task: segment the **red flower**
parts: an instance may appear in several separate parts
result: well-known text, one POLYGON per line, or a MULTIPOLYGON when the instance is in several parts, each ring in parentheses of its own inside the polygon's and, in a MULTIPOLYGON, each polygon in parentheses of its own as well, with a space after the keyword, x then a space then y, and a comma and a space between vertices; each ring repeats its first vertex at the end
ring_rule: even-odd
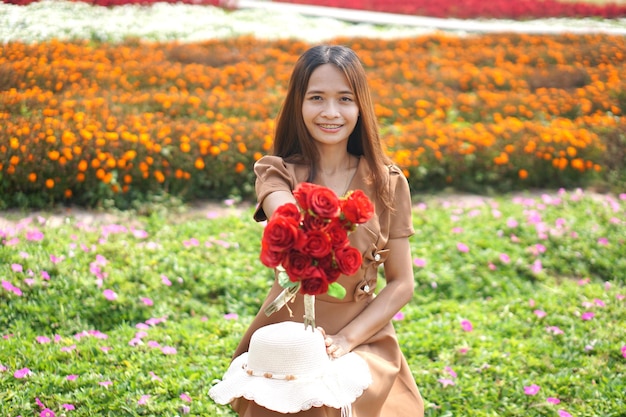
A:
POLYGON ((291 218, 278 216, 273 218, 268 223, 263 232, 263 242, 265 242, 267 249, 273 252, 282 252, 292 247, 298 238, 298 223, 291 218))
POLYGON ((359 269, 361 265, 362 261, 362 256, 360 252, 355 248, 351 246, 345 246, 340 248, 335 251, 335 256, 338 267, 341 272, 346 275, 352 275, 356 273, 359 269))
POLYGON ((261 248, 260 259, 262 263, 266 266, 270 268, 275 268, 282 263, 285 256, 284 252, 277 252, 269 250, 266 245, 265 241, 262 241, 261 248))
POLYGON ((329 284, 320 268, 314 266, 310 266, 306 272, 307 276, 300 281, 301 282, 300 293, 304 294, 313 295, 319 295, 327 293, 329 284))
POLYGON ((301 250, 315 258, 321 258, 327 255, 331 252, 332 248, 331 243, 330 236, 322 231, 316 230, 312 230, 307 233, 306 241, 301 250))
POLYGON ((319 186, 310 190, 308 197, 309 209, 317 216, 327 219, 333 218, 338 215, 340 208, 340 202, 335 192, 328 188, 319 186))
POLYGON ((367 222, 374 214, 374 205, 362 190, 355 190, 349 194, 345 200, 342 200, 342 205, 341 209, 347 221, 353 224, 361 224, 367 222))
POLYGON ((330 236, 331 246, 335 249, 349 244, 347 231, 342 223, 336 219, 329 223, 326 229, 327 234, 330 236))
POLYGON ((374 213, 373 204, 361 190, 352 191, 346 198, 339 199, 331 189, 310 183, 300 183, 293 193, 300 208, 291 202, 277 208, 269 220, 263 234, 260 257, 263 264, 269 267, 275 268, 282 265, 291 282, 300 283, 299 292, 303 294, 316 295, 327 293, 330 285, 335 283, 342 274, 353 275, 359 270, 362 262, 361 253, 349 243, 348 232, 354 230, 357 224, 366 222, 374 213))
POLYGON ((299 281, 303 277, 304 277, 308 268, 312 265, 313 261, 312 257, 304 253, 297 250, 291 250, 287 255, 284 260, 283 265, 290 279, 290 281, 295 282, 299 281))
POLYGON ((297 205, 293 203, 287 203, 277 207, 272 216, 281 217, 292 218, 295 222, 299 223, 301 220, 301 214, 299 209, 297 205))

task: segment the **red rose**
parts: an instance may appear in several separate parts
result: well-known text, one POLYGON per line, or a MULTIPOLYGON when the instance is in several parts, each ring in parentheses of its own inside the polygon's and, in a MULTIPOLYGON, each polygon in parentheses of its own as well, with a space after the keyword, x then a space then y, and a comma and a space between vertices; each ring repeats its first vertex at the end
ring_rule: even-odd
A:
POLYGON ((315 215, 329 219, 338 215, 340 208, 340 201, 336 194, 330 189, 325 187, 317 186, 310 191, 308 197, 308 207, 315 215))
POLYGON ((362 261, 362 256, 360 252, 354 247, 350 246, 344 246, 344 247, 336 249, 335 253, 335 257, 339 270, 344 274, 349 276, 355 274, 360 268, 362 261))
POLYGON ((290 218, 294 220, 299 223, 301 219, 301 214, 299 209, 297 205, 293 203, 285 203, 277 208, 274 212, 272 217, 283 217, 290 218))
POLYGON ((272 216, 272 218, 265 227, 262 238, 262 242, 268 250, 275 252, 282 252, 293 247, 296 242, 298 235, 298 224, 293 219, 279 216, 275 217, 272 216))
POLYGON ((299 281, 306 273, 307 269, 311 266, 313 261, 312 257, 306 254, 296 250, 291 250, 284 259, 283 265, 290 279, 290 281, 295 282, 299 281))
POLYGON ((336 248, 342 247, 349 244, 348 238, 348 234, 342 223, 336 219, 330 222, 325 230, 329 236, 331 241, 331 247, 336 248))
POLYGON ((374 206, 372 202, 362 190, 355 190, 348 195, 346 199, 342 200, 342 206, 341 208, 347 221, 353 224, 361 224, 367 222, 374 214, 374 206))
POLYGON ((305 231, 314 230, 321 230, 325 229, 328 224, 328 219, 318 216, 313 215, 307 212, 303 217, 302 223, 302 227, 305 231))
POLYGON ((304 182, 297 185, 295 189, 293 190, 293 194, 299 206, 305 211, 309 211, 309 205, 308 198, 310 193, 313 188, 317 187, 316 185, 308 182, 304 182))
POLYGON ((262 246, 260 254, 260 259, 262 263, 266 266, 270 268, 274 268, 280 265, 283 261, 285 255, 284 252, 275 252, 268 249, 262 242, 262 246))
POLYGON ((306 276, 302 278, 301 282, 300 291, 301 294, 315 295, 319 295, 327 293, 328 291, 329 284, 320 268, 312 266, 307 269, 306 276))
POLYGON ((315 258, 321 258, 328 255, 332 249, 330 237, 325 233, 321 231, 314 230, 310 231, 306 234, 306 242, 302 248, 302 251, 310 255, 315 258))
POLYGON ((323 258, 318 260, 318 267, 321 268, 328 282, 331 283, 335 282, 339 277, 341 275, 341 271, 339 270, 337 265, 332 254, 330 254, 323 258))

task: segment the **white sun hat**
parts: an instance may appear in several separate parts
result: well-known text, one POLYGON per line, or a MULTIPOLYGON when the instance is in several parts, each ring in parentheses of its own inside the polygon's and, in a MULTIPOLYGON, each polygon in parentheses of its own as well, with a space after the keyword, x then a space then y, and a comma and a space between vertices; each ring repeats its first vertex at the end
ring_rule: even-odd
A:
POLYGON ((240 397, 253 401, 265 408, 281 413, 295 413, 315 407, 326 406, 342 410, 342 415, 351 415, 351 405, 372 382, 368 364, 357 354, 352 352, 332 360, 327 354, 323 336, 320 330, 305 330, 303 323, 286 321, 261 327, 253 333, 250 342, 249 351, 242 354, 232 361, 222 380, 210 389, 209 395, 216 403, 225 405, 240 397))

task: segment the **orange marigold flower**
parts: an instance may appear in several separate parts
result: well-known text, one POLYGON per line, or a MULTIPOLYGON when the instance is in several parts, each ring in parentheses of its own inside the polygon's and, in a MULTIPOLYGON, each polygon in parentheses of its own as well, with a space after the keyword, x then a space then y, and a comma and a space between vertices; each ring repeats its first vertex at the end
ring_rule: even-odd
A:
POLYGON ((205 168, 205 164, 203 159, 199 157, 195 160, 195 161, 194 165, 196 169, 201 170, 205 168))
POLYGON ((35 182, 37 179, 37 174, 33 172, 31 172, 28 176, 28 180, 31 182, 35 182))
POLYGON ((72 190, 68 189, 67 188, 64 192, 64 194, 65 198, 69 199, 70 198, 74 195, 73 194, 72 190))
POLYGON ((189 143, 185 142, 184 142, 180 144, 180 148, 182 152, 187 153, 191 150, 191 147, 189 143))
POLYGON ((518 177, 522 180, 524 180, 528 178, 528 171, 525 169, 520 169, 518 172, 518 177))
POLYGON ((55 185, 55 181, 52 179, 48 179, 45 181, 45 185, 48 189, 52 189, 55 185))
POLYGON ((243 163, 239 162, 236 164, 235 171, 235 172, 239 174, 245 170, 245 165, 243 163))
POLYGON ((159 170, 158 170, 154 172, 154 176, 156 180, 160 183, 162 183, 165 181, 165 177, 163 173, 159 170))

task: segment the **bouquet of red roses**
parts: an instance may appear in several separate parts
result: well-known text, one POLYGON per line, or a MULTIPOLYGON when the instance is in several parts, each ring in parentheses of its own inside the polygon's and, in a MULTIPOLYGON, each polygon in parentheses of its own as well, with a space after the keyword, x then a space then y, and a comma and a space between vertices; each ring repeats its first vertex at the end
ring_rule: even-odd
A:
MULTIPOLYGON (((361 253, 349 243, 348 236, 358 225, 366 222, 374 215, 374 206, 362 190, 353 190, 340 199, 330 188, 305 182, 299 184, 293 192, 297 204, 288 203, 278 207, 267 223, 262 238, 260 259, 265 266, 279 269, 279 283, 285 290, 266 311, 267 316, 278 310, 298 292, 305 295, 305 309, 311 309, 312 297, 327 293, 338 298, 343 298, 346 290, 336 282, 341 274, 352 275, 358 271, 362 262, 361 253)), ((305 328, 308 321, 314 328, 314 313, 308 310, 309 318, 305 313, 305 328)))

